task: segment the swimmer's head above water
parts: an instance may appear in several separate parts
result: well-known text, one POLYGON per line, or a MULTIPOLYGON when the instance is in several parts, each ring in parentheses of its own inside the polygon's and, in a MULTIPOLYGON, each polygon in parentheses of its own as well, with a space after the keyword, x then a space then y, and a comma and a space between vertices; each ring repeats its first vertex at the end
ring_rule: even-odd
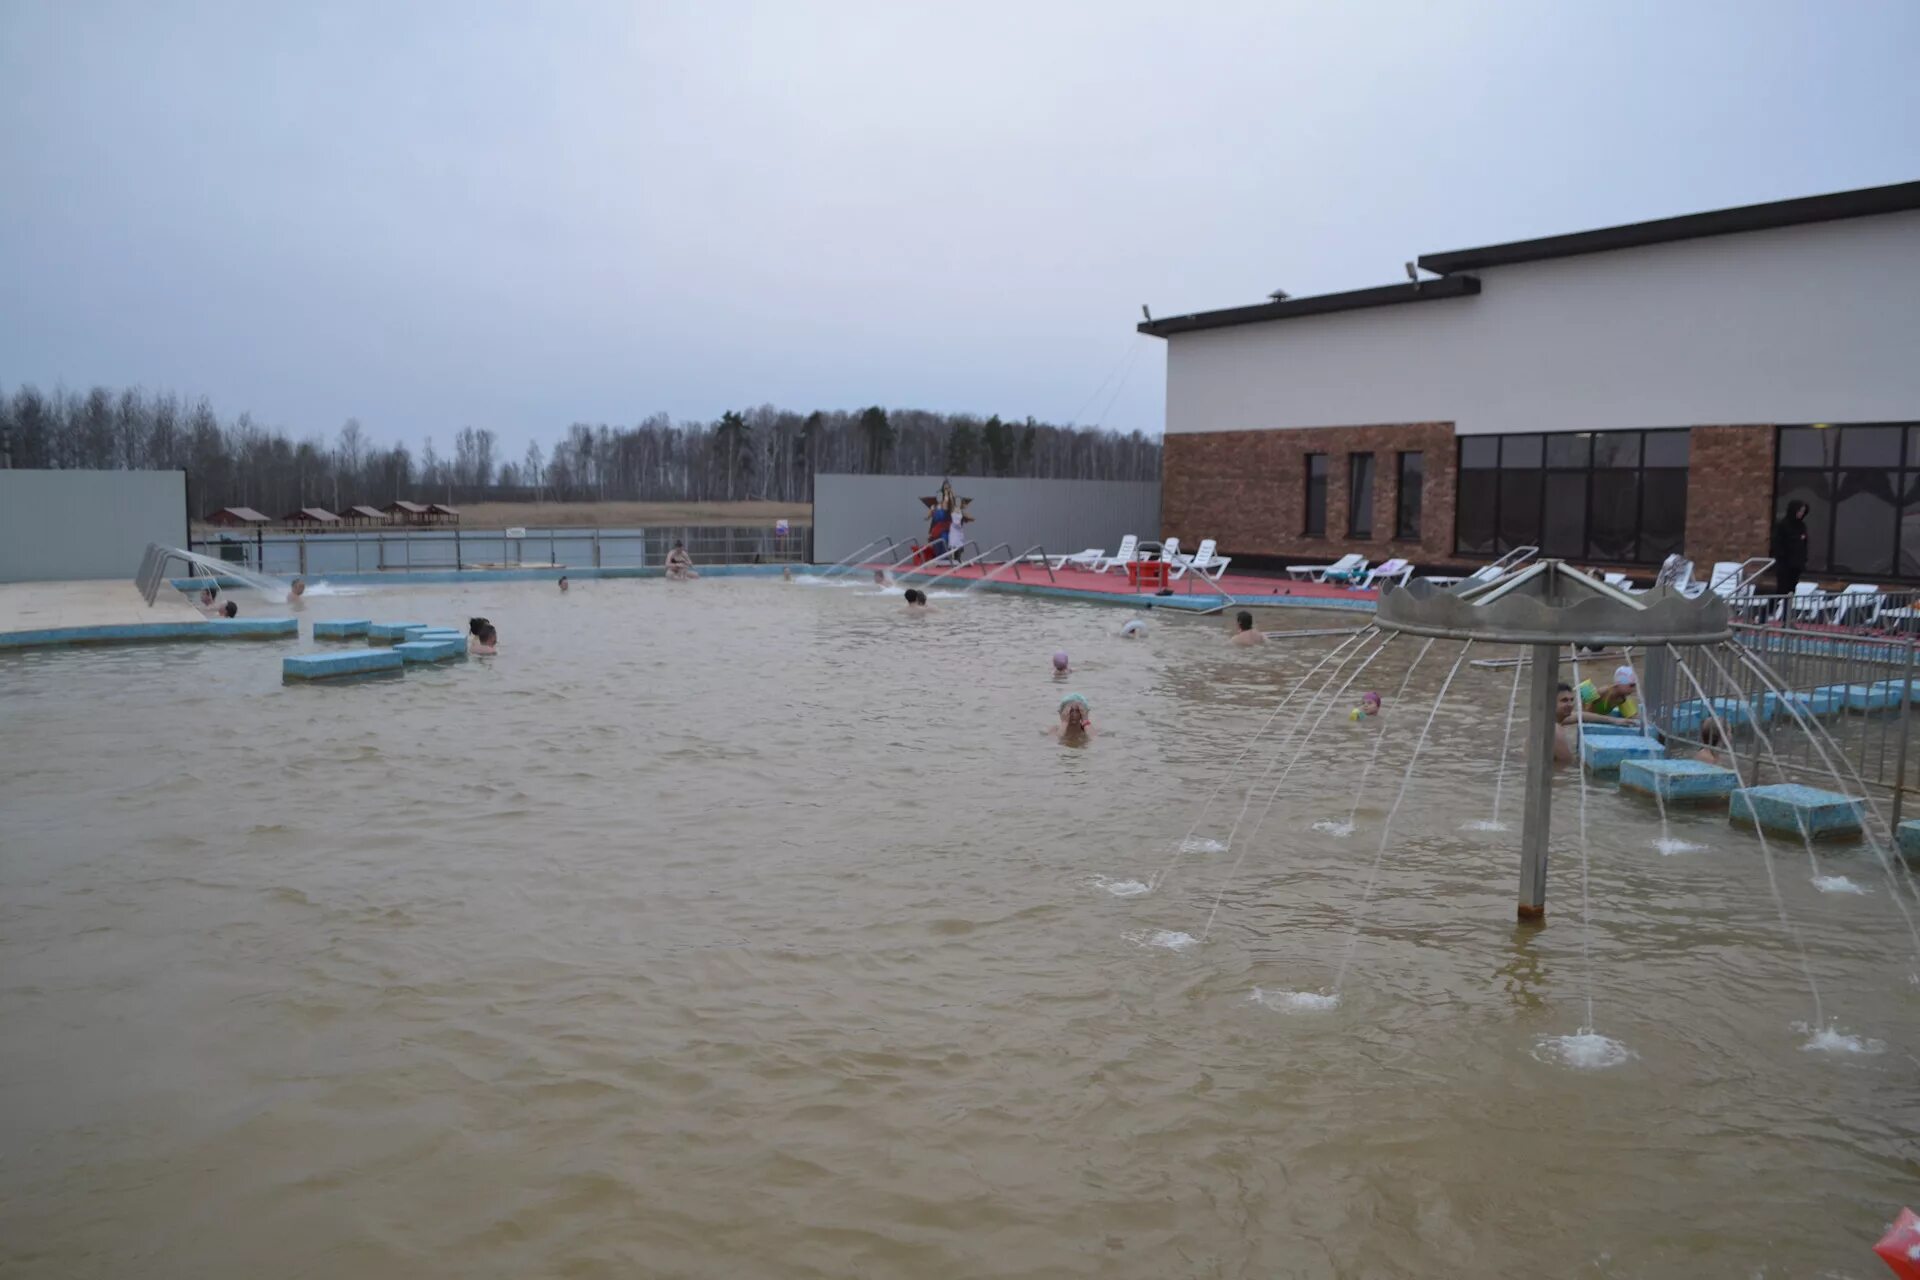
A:
POLYGON ((908 588, 904 596, 905 602, 910 606, 926 606, 928 598, 924 592, 916 588, 908 588))
POLYGON ((290 590, 291 596, 296 598, 304 595, 306 589, 306 585, 303 578, 295 577, 290 584, 290 590))
POLYGON ((1070 672, 1069 654, 1065 651, 1056 651, 1052 657, 1052 665, 1055 672, 1063 674, 1070 672))
POLYGON ((569 581, 567 576, 563 575, 558 580, 558 588, 561 592, 565 592, 569 590, 569 581))
POLYGON ((1084 696, 1077 693, 1069 693, 1061 701, 1058 708, 1060 718, 1064 727, 1069 730, 1083 729, 1091 727, 1091 715, 1090 706, 1084 696))
POLYGON ((1137 618, 1128 620, 1120 629, 1120 636, 1127 638, 1137 638, 1144 635, 1146 629, 1144 622, 1137 618))

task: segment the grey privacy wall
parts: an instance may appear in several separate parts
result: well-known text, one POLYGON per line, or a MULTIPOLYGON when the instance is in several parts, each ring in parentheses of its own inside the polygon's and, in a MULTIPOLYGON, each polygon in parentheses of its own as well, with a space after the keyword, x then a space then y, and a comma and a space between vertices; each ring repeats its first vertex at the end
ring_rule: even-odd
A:
POLYGON ((177 471, 0 470, 0 582, 122 578, 132 581, 148 542, 184 548, 188 534, 185 472, 177 471))
MULTIPOLYGON (((1004 541, 1017 553, 1034 544, 1042 544, 1050 554, 1067 554, 1098 545, 1111 553, 1129 532, 1145 539, 1158 537, 1161 483, 1143 482, 953 477, 956 494, 972 500, 967 535, 969 547, 983 550, 1004 541)), ((890 534, 903 548, 910 539, 926 540, 927 509, 920 499, 938 492, 941 476, 818 474, 814 479, 814 561, 831 564, 851 555, 871 539, 890 534)))

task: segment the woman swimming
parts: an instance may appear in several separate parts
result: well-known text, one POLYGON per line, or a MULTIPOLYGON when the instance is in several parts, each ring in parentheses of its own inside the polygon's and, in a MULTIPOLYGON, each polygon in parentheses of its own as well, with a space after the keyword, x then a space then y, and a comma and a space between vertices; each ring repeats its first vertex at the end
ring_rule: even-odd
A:
POLYGON ((1042 731, 1065 743, 1082 742, 1094 735, 1090 707, 1084 696, 1077 693, 1069 693, 1061 701, 1058 709, 1059 723, 1042 731))
POLYGON ((469 652, 478 655, 492 655, 497 653, 497 631, 488 619, 481 617, 470 618, 469 627, 469 652))

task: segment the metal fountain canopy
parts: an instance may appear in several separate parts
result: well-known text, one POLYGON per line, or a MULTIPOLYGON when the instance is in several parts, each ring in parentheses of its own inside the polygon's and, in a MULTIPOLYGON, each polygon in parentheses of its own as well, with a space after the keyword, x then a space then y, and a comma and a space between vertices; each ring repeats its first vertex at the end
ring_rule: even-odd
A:
POLYGON ((1664 584, 1639 595, 1619 589, 1558 559, 1543 559, 1488 582, 1467 581, 1447 589, 1421 579, 1383 593, 1374 620, 1383 629, 1423 636, 1513 644, 1703 644, 1727 640, 1731 636, 1727 603, 1711 590, 1693 599, 1664 584))

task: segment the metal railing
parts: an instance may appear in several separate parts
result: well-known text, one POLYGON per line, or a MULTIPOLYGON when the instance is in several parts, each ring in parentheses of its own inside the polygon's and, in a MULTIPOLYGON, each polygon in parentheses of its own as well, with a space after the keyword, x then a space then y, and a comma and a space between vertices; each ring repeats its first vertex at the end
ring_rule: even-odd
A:
POLYGON ((675 542, 682 542, 696 564, 805 564, 810 556, 811 528, 800 525, 784 536, 769 528, 745 526, 663 526, 612 530, 593 527, 529 528, 511 537, 506 530, 447 529, 277 534, 243 539, 217 536, 192 538, 189 549, 267 574, 323 577, 330 573, 352 573, 462 570, 476 568, 607 568, 659 566, 675 542))
MULTIPOLYGON (((1723 726, 1734 734, 1733 752, 1747 781, 1792 781, 1853 794, 1871 792, 1890 802, 1893 823, 1900 822, 1906 795, 1920 785, 1911 749, 1915 678, 1920 678, 1920 634, 1888 635, 1736 623, 1732 644, 1649 649, 1641 687, 1647 716, 1671 744, 1700 748, 1709 725, 1723 726)), ((1596 684, 1606 684, 1604 669, 1592 673, 1596 684)))

